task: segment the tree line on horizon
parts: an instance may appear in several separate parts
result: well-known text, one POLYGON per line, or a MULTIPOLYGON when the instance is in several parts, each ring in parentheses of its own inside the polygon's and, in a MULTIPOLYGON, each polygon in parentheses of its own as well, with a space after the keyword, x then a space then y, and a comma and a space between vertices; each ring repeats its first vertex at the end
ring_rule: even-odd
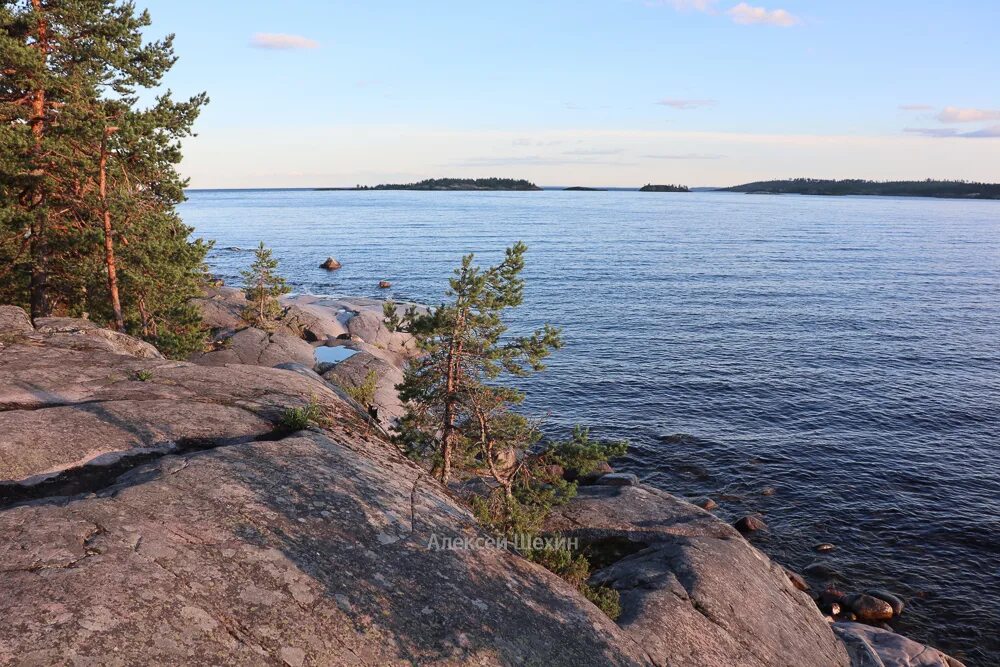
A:
POLYGON ((788 194, 829 195, 835 196, 852 195, 908 196, 952 198, 1000 199, 1000 184, 993 184, 961 180, 944 181, 929 179, 918 181, 884 181, 857 179, 844 179, 840 180, 828 179, 797 178, 782 180, 760 181, 719 189, 725 191, 788 194))
POLYGON ((141 32, 151 24, 149 14, 119 0, 24 0, 0 4, 0 266, 0 302, 25 306, 34 318, 55 315, 84 317, 150 341, 170 356, 182 356, 200 346, 203 336, 198 312, 188 301, 199 294, 207 276, 203 261, 210 245, 189 239, 192 229, 184 225, 175 210, 187 183, 176 171, 181 158, 180 139, 192 135, 192 126, 207 98, 204 93, 176 101, 168 90, 143 107, 139 100, 158 86, 175 61, 171 36, 145 43, 141 32))

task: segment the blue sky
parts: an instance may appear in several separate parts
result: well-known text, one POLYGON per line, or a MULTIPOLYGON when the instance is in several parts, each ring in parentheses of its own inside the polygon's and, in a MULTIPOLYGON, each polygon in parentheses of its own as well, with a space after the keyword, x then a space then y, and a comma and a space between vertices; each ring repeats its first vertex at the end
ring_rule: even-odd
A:
POLYGON ((165 82, 180 96, 206 90, 212 99, 197 126, 199 137, 188 142, 183 170, 197 187, 242 187, 348 185, 439 176, 524 176, 542 184, 633 185, 654 182, 718 185, 778 177, 955 178, 1000 181, 1000 42, 1000 2, 989 0, 938 2, 857 1, 601 0, 514 2, 283 1, 209 2, 154 0, 145 3, 154 18, 151 36, 174 31, 179 61, 165 82))

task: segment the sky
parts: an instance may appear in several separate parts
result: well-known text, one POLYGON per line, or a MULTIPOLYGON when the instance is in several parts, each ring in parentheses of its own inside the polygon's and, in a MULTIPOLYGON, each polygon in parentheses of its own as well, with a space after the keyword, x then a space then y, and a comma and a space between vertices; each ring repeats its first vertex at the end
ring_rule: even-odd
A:
POLYGON ((771 178, 963 179, 1000 182, 1000 3, 996 0, 908 1, 886 0, 646 0, 422 1, 244 0, 238 3, 187 0, 138 0, 152 15, 151 39, 174 32, 178 62, 163 82, 179 97, 206 91, 212 99, 196 125, 197 137, 186 141, 182 171, 196 188, 349 186, 442 177, 508 177, 529 179, 541 185, 634 186, 657 182, 715 187, 771 178))

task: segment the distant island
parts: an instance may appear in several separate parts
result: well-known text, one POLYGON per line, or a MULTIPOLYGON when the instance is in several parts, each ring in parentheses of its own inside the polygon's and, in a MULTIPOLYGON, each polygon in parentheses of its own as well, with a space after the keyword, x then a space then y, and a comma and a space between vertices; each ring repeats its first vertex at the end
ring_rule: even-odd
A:
POLYGON ((374 186, 358 186, 354 188, 316 188, 316 190, 408 190, 431 191, 538 191, 542 189, 533 183, 523 179, 495 178, 462 179, 448 178, 439 178, 437 179, 426 179, 415 183, 401 184, 381 184, 374 186))
POLYGON ((765 194, 791 194, 836 196, 853 195, 894 196, 983 199, 1000 199, 1000 184, 992 184, 962 181, 938 181, 934 180, 914 181, 873 181, 857 179, 834 180, 798 178, 796 179, 753 182, 728 188, 721 188, 720 191, 765 194))
POLYGON ((648 184, 639 189, 640 192, 691 192, 687 186, 679 185, 658 185, 648 184))
POLYGON ((563 187, 563 191, 606 191, 606 188, 600 188, 581 186, 573 186, 564 188, 563 187))

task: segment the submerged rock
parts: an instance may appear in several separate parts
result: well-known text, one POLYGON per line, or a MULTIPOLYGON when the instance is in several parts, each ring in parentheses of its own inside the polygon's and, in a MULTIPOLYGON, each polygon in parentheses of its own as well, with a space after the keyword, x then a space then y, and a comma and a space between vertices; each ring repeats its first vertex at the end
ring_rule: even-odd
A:
POLYGON ((767 525, 760 517, 753 515, 748 515, 739 519, 734 523, 734 527, 742 533, 745 534, 765 530, 769 527, 767 525))
POLYGON ((392 283, 391 282, 386 280, 383 280, 378 283, 378 287, 381 289, 387 289, 392 287, 392 283))

